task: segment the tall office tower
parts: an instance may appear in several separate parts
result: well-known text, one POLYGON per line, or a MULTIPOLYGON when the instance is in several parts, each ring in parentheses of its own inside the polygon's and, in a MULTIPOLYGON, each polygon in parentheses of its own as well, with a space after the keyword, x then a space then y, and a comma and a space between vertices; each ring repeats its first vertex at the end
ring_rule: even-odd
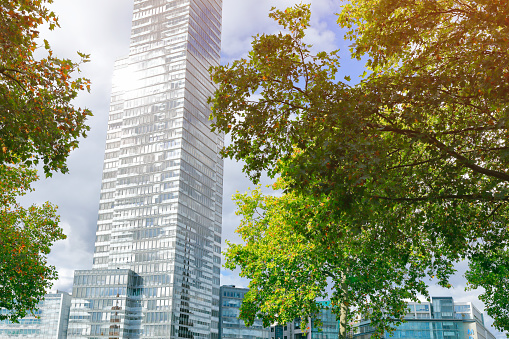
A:
POLYGON ((129 56, 116 62, 113 83, 93 266, 93 270, 76 272, 68 337, 109 338, 218 338, 219 283, 223 163, 218 153, 223 145, 223 136, 210 131, 208 98, 215 89, 208 72, 209 66, 219 65, 222 0, 134 0, 134 8, 129 56))

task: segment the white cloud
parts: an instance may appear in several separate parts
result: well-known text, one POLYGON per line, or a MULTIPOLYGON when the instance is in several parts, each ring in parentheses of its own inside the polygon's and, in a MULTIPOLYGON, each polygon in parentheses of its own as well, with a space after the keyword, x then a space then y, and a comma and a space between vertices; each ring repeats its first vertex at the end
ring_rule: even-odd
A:
POLYGON ((329 52, 338 49, 336 42, 336 34, 330 30, 325 28, 326 24, 322 22, 316 27, 310 27, 306 32, 306 37, 305 42, 312 45, 312 51, 315 52, 324 51, 329 52))
MULTIPOLYGON (((49 264, 54 265, 59 273, 59 279, 52 288, 70 291, 72 284, 73 270, 78 269, 90 269, 92 261, 98 207, 107 119, 109 108, 111 80, 114 60, 126 54, 128 49, 132 11, 132 2, 121 0, 109 0, 105 2, 97 0, 82 0, 72 1, 56 0, 51 6, 59 18, 60 27, 51 32, 42 30, 43 38, 48 39, 57 57, 79 60, 76 51, 91 54, 91 62, 83 65, 81 76, 90 78, 92 82, 92 90, 90 94, 82 93, 74 104, 91 109, 94 115, 87 123, 91 128, 88 138, 80 141, 79 149, 72 152, 68 160, 69 174, 54 174, 52 178, 42 179, 34 185, 35 191, 20 200, 26 205, 48 201, 59 206, 58 211, 61 217, 61 226, 67 236, 66 240, 58 242, 54 245, 48 258, 49 264)), ((40 172, 41 177, 45 176, 40 172)))
MULTIPOLYGON (((252 37, 257 34, 265 33, 269 34, 279 32, 281 28, 267 15, 272 7, 283 9, 302 2, 300 1, 286 0, 274 1, 264 0, 258 1, 248 0, 250 1, 224 0, 223 15, 222 54, 224 63, 241 57, 245 57, 251 45, 252 37)), ((314 45, 320 50, 324 50, 329 51, 337 48, 334 33, 329 26, 334 25, 335 17, 333 14, 339 11, 339 6, 336 1, 328 0, 316 0, 312 1, 303 1, 303 3, 311 3, 312 16, 311 17, 311 28, 309 33, 311 38, 307 41, 314 45)))

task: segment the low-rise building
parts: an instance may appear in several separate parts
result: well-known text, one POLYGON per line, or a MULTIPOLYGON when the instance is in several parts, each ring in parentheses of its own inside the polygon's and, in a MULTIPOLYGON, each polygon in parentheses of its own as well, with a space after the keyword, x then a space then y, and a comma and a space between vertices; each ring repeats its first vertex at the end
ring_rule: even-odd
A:
MULTIPOLYGON (((129 269, 94 269, 75 271, 68 329, 67 334, 68 339, 83 338, 97 338, 104 337, 116 339, 135 338, 141 337, 141 322, 143 305, 141 299, 141 277, 129 269)), ((169 317, 168 306, 163 312, 158 312, 159 318, 154 317, 155 313, 146 313, 151 323, 161 323, 169 317)), ((145 291, 146 294, 155 297, 155 289, 151 291, 145 291)), ((153 299, 146 298, 145 303, 156 303, 153 299)), ((171 333, 168 328, 167 333, 171 333)))
MULTIPOLYGON (((66 339, 69 315, 69 311, 71 303, 71 296, 65 292, 59 291, 45 295, 44 299, 38 305, 38 310, 32 314, 19 320, 19 323, 14 323, 8 320, 0 321, 0 339, 25 338, 50 339, 66 339)), ((4 314, 9 312, 6 310, 0 310, 4 314)))
POLYGON ((219 338, 227 339, 265 339, 269 338, 269 329, 263 327, 262 320, 256 319, 251 327, 246 327, 243 321, 239 319, 240 309, 244 295, 250 290, 245 288, 238 288, 233 285, 225 285, 220 287, 220 301, 219 324, 219 338))
POLYGON ((332 313, 331 309, 328 308, 330 301, 319 301, 318 303, 323 306, 319 312, 319 313, 308 319, 306 328, 301 328, 301 320, 297 319, 284 325, 276 324, 272 326, 270 335, 271 339, 337 339, 339 334, 339 322, 336 315, 332 313), (321 321, 321 326, 317 325, 317 320, 321 321))
MULTIPOLYGON (((386 333, 384 338, 418 339, 495 339, 494 335, 489 332, 485 327, 483 315, 471 302, 454 302, 453 297, 432 297, 431 302, 409 302, 407 314, 405 317, 406 322, 402 324, 391 334, 386 333)), ((370 326, 369 320, 361 320, 354 326, 354 339, 369 339, 375 329, 370 326)))

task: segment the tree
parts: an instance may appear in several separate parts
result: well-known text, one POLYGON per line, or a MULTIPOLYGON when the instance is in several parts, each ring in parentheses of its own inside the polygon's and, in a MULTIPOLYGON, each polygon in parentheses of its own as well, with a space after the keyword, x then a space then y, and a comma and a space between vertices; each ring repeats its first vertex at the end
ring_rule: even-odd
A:
MULTIPOLYGON (((430 253, 427 248, 425 231, 418 238, 411 234, 407 234, 407 240, 394 244, 381 236, 375 228, 357 232, 343 223, 334 201, 326 197, 316 198, 312 196, 288 193, 280 197, 263 196, 259 188, 251 192, 235 195, 234 199, 238 207, 237 214, 243 217, 237 230, 245 244, 228 243, 226 268, 241 267, 241 275, 250 279, 249 290, 242 303, 240 317, 250 324, 257 318, 262 318, 265 327, 275 322, 285 323, 296 318, 306 319, 319 311, 320 307, 329 307, 341 323, 339 338, 347 338, 351 321, 359 314, 371 320, 371 325, 376 328, 376 337, 383 337, 384 333, 393 329, 407 313, 406 299, 418 300, 418 294, 427 295, 427 286, 423 280, 427 276, 438 275, 442 284, 447 286, 447 278, 453 271, 452 262, 445 256, 440 256, 440 250, 430 253), (331 300, 330 306, 315 303, 317 299, 331 300)), ((282 190, 287 185, 282 179, 273 188, 282 190)))
POLYGON ((41 25, 48 25, 51 31, 58 26, 57 16, 45 7, 53 0, 0 0, 0 225, 0 267, 2 274, 0 278, 0 307, 7 309, 9 313, 0 315, 0 320, 7 318, 14 321, 35 309, 38 303, 57 276, 55 268, 47 265, 46 257, 53 242, 65 238, 58 224, 55 206, 47 203, 40 207, 34 206, 25 209, 16 203, 16 198, 30 190, 30 184, 37 179, 36 171, 29 168, 42 162, 45 175, 50 176, 54 171, 67 172, 66 160, 71 150, 78 146, 78 138, 85 137, 89 127, 84 123, 91 114, 89 110, 74 107, 71 102, 81 90, 90 90, 89 79, 74 77, 81 64, 88 61, 89 56, 79 52, 80 62, 55 57, 48 42, 40 40, 39 31, 41 25))
POLYGON ((336 79, 340 62, 337 52, 311 54, 309 45, 303 42, 310 15, 308 6, 298 6, 282 11, 273 10, 270 15, 284 27, 285 33, 255 36, 249 58, 213 69, 213 79, 220 86, 212 100, 214 125, 217 130, 231 134, 232 142, 221 154, 246 162, 244 170, 255 182, 263 170, 282 176, 288 183, 286 192, 329 198, 341 212, 341 221, 357 232, 377 230, 395 244, 424 230, 428 251, 435 252, 437 242, 451 260, 470 259, 473 264, 488 250, 506 252, 508 247, 507 218, 509 195, 508 154, 509 85, 508 30, 509 4, 504 1, 468 1, 354 0, 344 6, 337 23, 349 29, 347 37, 353 40, 352 57, 367 57, 367 71, 360 83, 353 85, 336 79))
POLYGON ((73 73, 77 72, 81 63, 88 61, 88 56, 79 52, 82 61, 76 63, 69 59, 60 59, 54 56, 49 43, 45 40, 41 47, 39 40, 39 25, 48 24, 50 31, 58 26, 57 16, 46 8, 45 3, 52 3, 52 0, 0 0, 0 164, 14 164, 37 165, 41 159, 46 175, 51 175, 51 171, 68 172, 65 161, 71 150, 77 147, 79 137, 85 137, 89 127, 85 125, 86 118, 92 114, 89 110, 73 107, 72 102, 80 90, 90 89, 90 80, 82 78, 73 78, 73 73), (41 52, 42 47, 48 56, 37 60, 34 54, 41 52))
POLYGON ((47 255, 50 251, 50 247, 55 241, 66 238, 58 224, 59 219, 56 213, 56 207, 48 203, 41 206, 32 206, 26 209, 16 203, 16 197, 26 194, 30 190, 30 184, 37 179, 36 171, 22 167, 11 167, 0 164, 0 225, 2 225, 0 233, 0 282, 0 308, 10 310, 7 314, 0 314, 0 320, 8 319, 14 321, 25 316, 29 312, 35 310, 40 299, 45 295, 46 291, 57 277, 55 267, 47 265, 47 255))
POLYGON ((484 302, 487 312, 495 319, 494 323, 494 327, 501 331, 509 329, 509 292, 506 287, 509 286, 509 254, 507 250, 496 249, 492 251, 486 250, 481 253, 477 254, 470 264, 470 270, 465 274, 470 284, 468 289, 474 289, 480 287, 485 287, 485 292, 480 295, 480 299, 484 302))

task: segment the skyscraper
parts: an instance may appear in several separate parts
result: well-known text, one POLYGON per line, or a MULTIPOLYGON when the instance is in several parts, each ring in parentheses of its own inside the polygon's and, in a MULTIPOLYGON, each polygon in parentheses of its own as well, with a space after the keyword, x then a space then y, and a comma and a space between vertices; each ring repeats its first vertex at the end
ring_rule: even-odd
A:
POLYGON ((211 132, 207 99, 215 89, 207 70, 210 66, 219 65, 222 0, 135 0, 129 54, 115 64, 93 265, 93 270, 76 272, 68 336, 95 338, 217 338, 218 318, 223 163, 218 153, 224 143, 221 135, 211 132))

